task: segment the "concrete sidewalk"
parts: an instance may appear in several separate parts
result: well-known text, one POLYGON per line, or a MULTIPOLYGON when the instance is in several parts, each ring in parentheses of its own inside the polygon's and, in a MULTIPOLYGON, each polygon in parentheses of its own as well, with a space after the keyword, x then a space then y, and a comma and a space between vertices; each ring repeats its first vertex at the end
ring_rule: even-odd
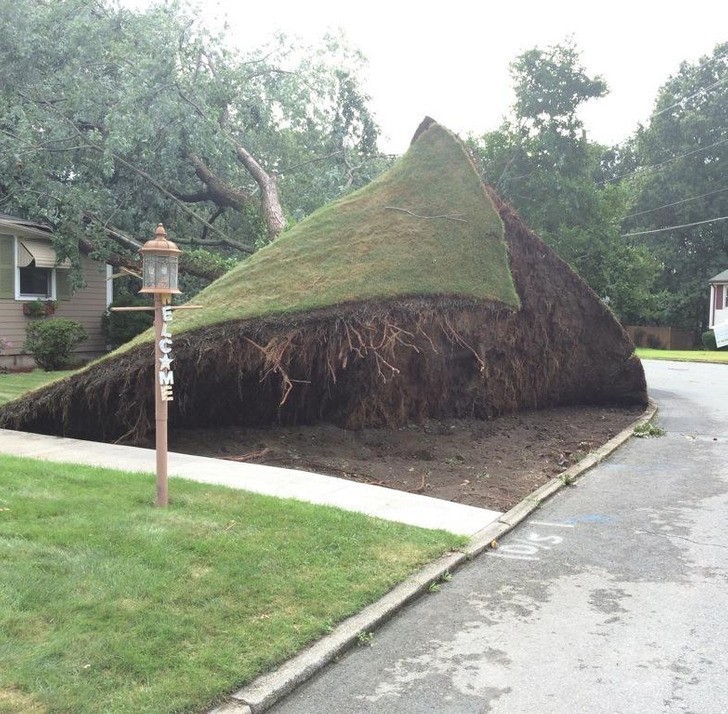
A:
MULTIPOLYGON (((169 476, 205 483, 216 484, 282 498, 290 498, 317 504, 332 506, 384 519, 432 529, 442 529, 461 535, 471 536, 496 521, 502 514, 498 512, 313 473, 255 464, 243 463, 171 452, 169 456, 169 476)), ((0 453, 66 463, 73 463, 145 473, 155 473, 155 452, 149 449, 101 443, 0 429, 0 453)), ((174 487, 171 483, 170 492, 173 497, 174 487)))

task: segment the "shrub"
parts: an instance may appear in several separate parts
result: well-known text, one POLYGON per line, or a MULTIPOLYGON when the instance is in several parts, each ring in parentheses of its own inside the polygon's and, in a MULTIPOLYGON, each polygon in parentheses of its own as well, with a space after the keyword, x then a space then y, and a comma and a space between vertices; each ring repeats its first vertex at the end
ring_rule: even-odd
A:
POLYGON ((634 336, 633 340, 636 347, 644 347, 645 330, 641 329, 637 329, 634 333, 634 336))
POLYGON ((23 350, 33 355, 37 364, 47 371, 61 369, 70 365, 72 350, 81 342, 88 337, 85 328, 78 322, 63 318, 54 318, 28 324, 26 331, 27 338, 23 350))
POLYGON ((728 345, 718 348, 716 343, 715 334, 713 330, 708 330, 701 335, 702 342, 704 346, 707 350, 728 350, 728 345))
MULTIPOLYGON (((107 343, 111 348, 115 348, 127 342, 137 335, 149 328, 153 323, 153 312, 149 311, 129 312, 111 312, 107 309, 102 318, 102 330, 107 343)), ((151 306, 150 300, 131 295, 124 295, 115 300, 109 307, 151 306)))
POLYGON ((655 335, 649 334, 651 335, 647 335, 646 340, 647 346, 652 349, 661 349, 663 346, 659 338, 655 335))
POLYGON ((713 330, 708 330, 702 334, 701 339, 704 347, 708 350, 716 350, 717 348, 715 336, 713 330))

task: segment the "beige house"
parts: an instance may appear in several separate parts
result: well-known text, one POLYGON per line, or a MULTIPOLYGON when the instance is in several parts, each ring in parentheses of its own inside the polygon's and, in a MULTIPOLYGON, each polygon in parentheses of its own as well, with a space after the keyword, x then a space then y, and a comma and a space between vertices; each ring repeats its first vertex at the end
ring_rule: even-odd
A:
POLYGON ((39 300, 44 302, 53 301, 45 312, 80 322, 88 332, 88 339, 80 344, 76 351, 79 360, 87 360, 107 351, 101 328, 101 319, 112 298, 111 266, 93 261, 82 254, 81 263, 87 286, 72 294, 70 288, 70 264, 66 261, 59 264, 52 245, 50 228, 0 213, 0 346, 11 343, 0 357, 0 367, 16 368, 34 366, 33 357, 22 352, 26 336, 26 326, 30 320, 48 319, 47 316, 32 316, 32 304, 39 300))

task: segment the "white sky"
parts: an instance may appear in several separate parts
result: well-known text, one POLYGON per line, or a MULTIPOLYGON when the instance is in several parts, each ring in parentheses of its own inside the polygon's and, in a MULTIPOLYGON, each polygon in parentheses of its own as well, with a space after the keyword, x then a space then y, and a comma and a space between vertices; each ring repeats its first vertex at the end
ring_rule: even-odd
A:
MULTIPOLYGON (((692 62, 711 53, 716 43, 728 41, 728 3, 723 0, 680 0, 656 2, 640 0, 591 3, 587 0, 493 1, 448 0, 444 2, 381 0, 274 0, 270 3, 239 0, 209 0, 204 4, 211 17, 221 11, 227 13, 233 38, 244 48, 261 44, 277 30, 314 42, 326 32, 342 29, 352 44, 360 49, 369 61, 364 83, 383 134, 382 149, 402 154, 421 119, 427 114, 462 136, 496 129, 513 101, 508 64, 524 50, 559 43, 572 34, 589 75, 601 74, 610 88, 609 96, 587 104, 582 114, 590 139, 611 145, 627 138, 651 113, 658 89, 684 60, 692 62)), ((145 5, 147 0, 127 0, 127 5, 145 5)))

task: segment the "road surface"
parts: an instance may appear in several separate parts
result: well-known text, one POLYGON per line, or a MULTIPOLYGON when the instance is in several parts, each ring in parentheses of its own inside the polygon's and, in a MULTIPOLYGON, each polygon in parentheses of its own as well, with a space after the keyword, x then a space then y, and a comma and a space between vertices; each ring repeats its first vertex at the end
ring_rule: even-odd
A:
POLYGON ((651 361, 645 364, 651 396, 659 405, 658 424, 668 432, 662 438, 634 439, 572 487, 564 490, 502 540, 499 548, 457 572, 453 579, 403 612, 374 635, 370 645, 357 648, 269 711, 279 714, 434 713, 442 714, 602 712, 612 714, 665 712, 724 713, 728 711, 728 429, 728 366, 651 361))

